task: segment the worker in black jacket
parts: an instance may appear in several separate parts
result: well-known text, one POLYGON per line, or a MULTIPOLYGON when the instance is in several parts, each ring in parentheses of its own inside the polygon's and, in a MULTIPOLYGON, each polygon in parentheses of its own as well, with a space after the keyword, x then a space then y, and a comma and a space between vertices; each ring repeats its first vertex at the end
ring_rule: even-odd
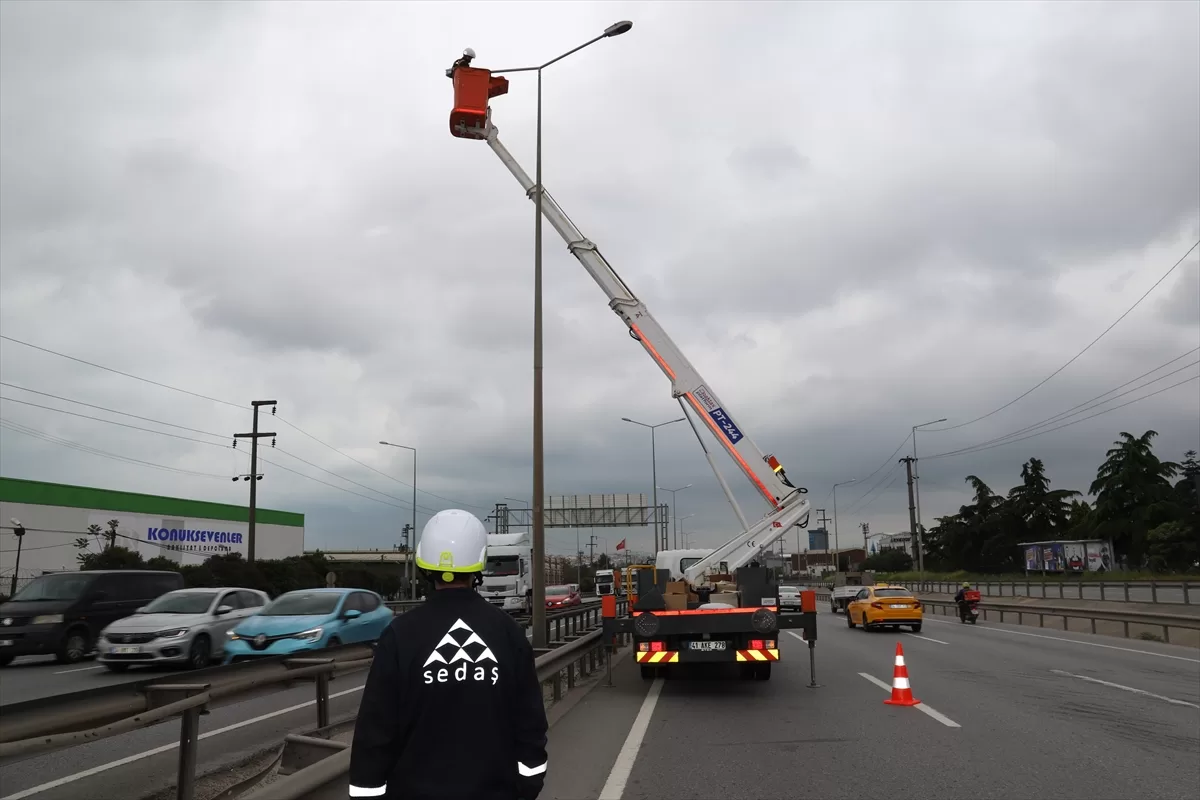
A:
POLYGON ((486 529, 478 518, 463 510, 445 510, 433 516, 423 530, 415 555, 415 563, 433 587, 423 605, 396 617, 380 637, 363 694, 354 733, 350 769, 350 797, 395 800, 534 800, 541 791, 547 767, 547 723, 541 686, 537 678, 532 648, 523 630, 505 612, 490 605, 474 590, 486 563, 486 529))

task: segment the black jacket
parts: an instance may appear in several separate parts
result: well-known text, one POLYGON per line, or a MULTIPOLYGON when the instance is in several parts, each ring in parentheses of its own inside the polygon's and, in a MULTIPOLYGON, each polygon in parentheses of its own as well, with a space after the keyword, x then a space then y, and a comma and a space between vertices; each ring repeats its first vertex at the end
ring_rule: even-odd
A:
POLYGON ((506 614, 469 589, 440 589, 432 592, 423 606, 399 615, 381 635, 364 691, 354 733, 350 770, 350 796, 405 800, 534 800, 542 789, 547 763, 547 722, 541 685, 537 679, 532 648, 523 630, 506 614))

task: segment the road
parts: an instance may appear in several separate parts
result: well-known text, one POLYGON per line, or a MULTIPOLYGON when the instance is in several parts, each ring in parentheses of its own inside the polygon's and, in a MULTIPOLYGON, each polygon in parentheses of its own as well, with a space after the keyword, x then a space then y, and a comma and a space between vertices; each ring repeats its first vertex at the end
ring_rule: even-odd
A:
MULTIPOLYGON (((94 660, 73 665, 57 664, 52 656, 20 657, 10 665, 0 669, 0 708, 13 703, 87 690, 101 686, 163 676, 186 675, 185 671, 169 668, 135 668, 123 673, 113 673, 94 660)), ((584 597, 584 607, 599 602, 599 598, 584 597)))
POLYGON ((1193 649, 1084 634, 1043 632, 1002 624, 963 625, 929 618, 921 635, 849 630, 841 615, 821 614, 817 651, 818 689, 809 689, 807 646, 788 634, 781 643, 783 657, 769 682, 716 681, 703 676, 643 682, 627 657, 616 670, 615 687, 597 687, 551 730, 551 769, 543 798, 616 800, 718 798, 985 798, 1195 798, 1200 779, 1200 655, 1193 649), (913 690, 923 706, 909 708, 886 706, 897 640, 903 645, 913 690))

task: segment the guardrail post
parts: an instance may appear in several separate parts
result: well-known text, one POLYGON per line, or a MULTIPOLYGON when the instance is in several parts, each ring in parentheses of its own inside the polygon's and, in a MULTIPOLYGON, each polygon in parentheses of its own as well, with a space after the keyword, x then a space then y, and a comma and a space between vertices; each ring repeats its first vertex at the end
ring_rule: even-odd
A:
POLYGON ((1130 601, 1129 594, 1129 584, 1128 580, 1123 582, 1124 596, 1124 602, 1128 603, 1130 601))
MULTIPOLYGON (((1080 576, 1079 581, 1079 599, 1082 600, 1083 598, 1083 578, 1084 577, 1080 576)), ((1100 581, 1100 599, 1103 600, 1104 598, 1104 581, 1100 581)))
POLYGON ((197 759, 197 752, 199 719, 201 711, 200 707, 194 707, 185 710, 181 717, 180 750, 177 778, 177 800, 194 800, 194 787, 197 759))
POLYGON ((1067 615, 1063 615, 1064 632, 1070 632, 1069 623, 1069 619, 1067 615))
POLYGON ((1184 604, 1186 605, 1190 604, 1189 587, 1189 582, 1185 579, 1181 581, 1181 586, 1183 597, 1184 604))
POLYGON ((1151 594, 1151 603, 1158 603, 1157 596, 1157 587, 1156 582, 1153 578, 1150 582, 1151 594))
MULTIPOLYGON (((1059 583, 1058 585, 1059 589, 1059 593, 1060 599, 1064 599, 1064 583, 1059 583)), ((1045 593, 1044 588, 1043 590, 1043 596, 1045 593)), ((1082 587, 1082 583, 1080 583, 1080 587, 1082 587)))
POLYGON ((1169 634, 1169 626, 1165 624, 1162 626, 1164 639, 1165 643, 1170 643, 1169 634))
POLYGON ((1097 633, 1096 622, 1096 617, 1091 617, 1090 620, 1090 627, 1092 635, 1097 633))
POLYGON ((318 723, 318 728, 325 728, 330 724, 329 719, 329 681, 330 677, 329 673, 322 672, 316 676, 316 700, 318 723))
POLYGON ((1124 638, 1130 638, 1129 625, 1128 621, 1123 621, 1123 632, 1124 638))

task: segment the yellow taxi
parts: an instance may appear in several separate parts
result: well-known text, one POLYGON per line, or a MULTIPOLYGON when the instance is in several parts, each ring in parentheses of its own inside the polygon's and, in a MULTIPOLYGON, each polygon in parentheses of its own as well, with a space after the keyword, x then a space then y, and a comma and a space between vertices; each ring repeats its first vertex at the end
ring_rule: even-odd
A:
POLYGON ((885 626, 911 626, 912 632, 918 632, 922 629, 923 609, 921 602, 908 589, 898 586, 879 585, 862 588, 846 607, 846 619, 849 628, 854 628, 861 624, 865 631, 885 626))

